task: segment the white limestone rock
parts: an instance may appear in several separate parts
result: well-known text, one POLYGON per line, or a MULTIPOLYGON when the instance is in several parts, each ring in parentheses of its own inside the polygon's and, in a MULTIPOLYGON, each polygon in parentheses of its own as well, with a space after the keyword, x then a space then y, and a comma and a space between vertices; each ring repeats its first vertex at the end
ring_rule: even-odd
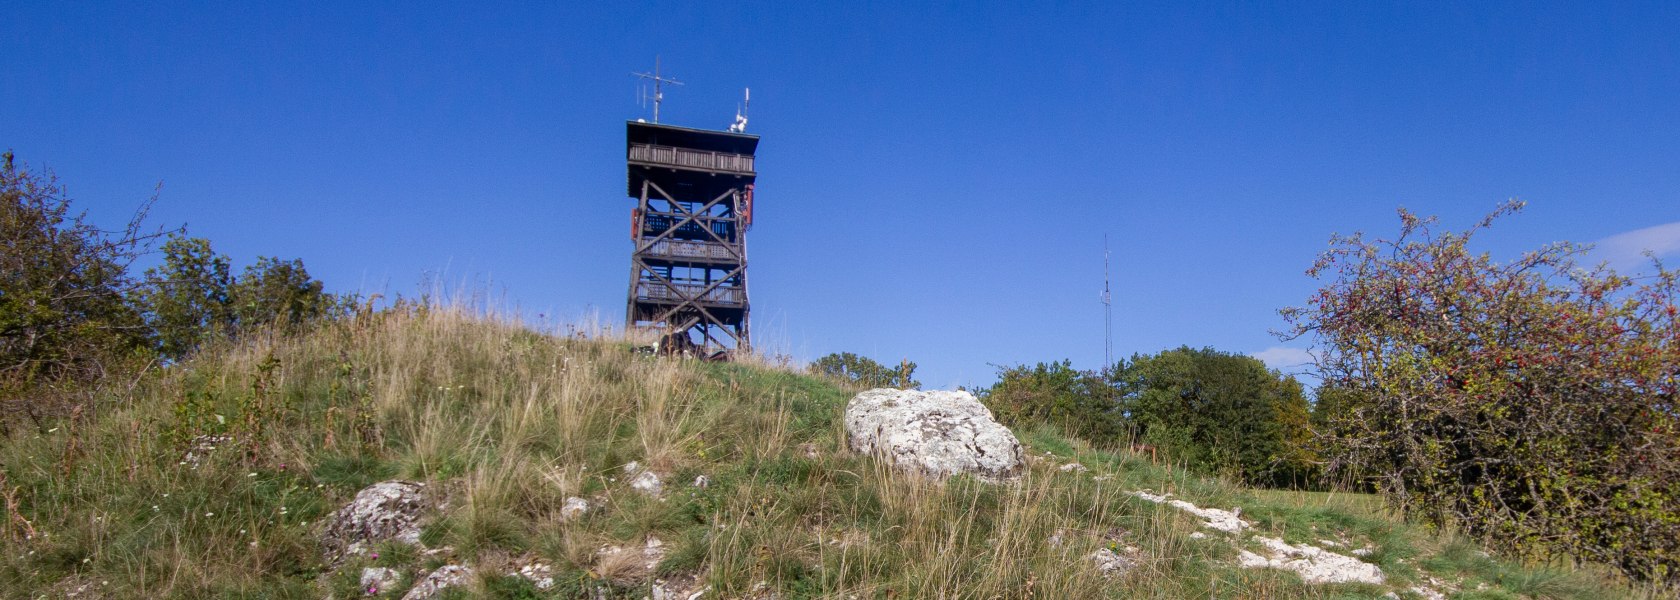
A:
POLYGON ((326 557, 335 562, 348 555, 365 553, 370 543, 392 540, 419 546, 421 515, 430 506, 424 494, 425 484, 411 481, 393 480, 372 485, 357 493, 353 500, 330 516, 323 537, 326 557))
POLYGON ((1239 565, 1248 568, 1273 568, 1292 571, 1300 575, 1302 580, 1310 584, 1356 583, 1383 584, 1385 580, 1384 574, 1378 566, 1344 555, 1306 544, 1290 544, 1280 539, 1256 535, 1252 538, 1261 544, 1270 556, 1264 556, 1244 550, 1239 550, 1239 565))
POLYGON ((186 465, 193 469, 197 469, 208 456, 222 446, 231 444, 235 441, 231 435, 199 435, 189 440, 188 449, 182 457, 181 464, 186 465))
POLYGON ((1089 555, 1088 559, 1093 562, 1097 569, 1104 577, 1111 578, 1121 577, 1136 566, 1135 562, 1131 559, 1107 548, 1101 548, 1089 555))
POLYGON ((518 575, 532 582, 538 590, 546 590, 552 588, 555 584, 553 565, 541 562, 532 562, 519 567, 517 571, 518 575))
POLYGON ((403 596, 401 600, 430 600, 440 596, 443 589, 469 584, 475 572, 472 568, 460 565, 446 565, 435 570, 420 581, 403 596))
POLYGON ((571 521, 587 513, 591 508, 588 501, 580 497, 572 496, 565 499, 563 505, 560 510, 560 516, 562 521, 571 521))
POLYGON ((383 567, 368 567, 362 569, 359 580, 364 595, 377 595, 400 585, 402 577, 401 572, 396 569, 383 567))
POLYGON ((1182 500, 1170 499, 1170 494, 1154 494, 1147 491, 1134 491, 1130 495, 1155 503, 1164 503, 1202 518, 1206 527, 1231 533, 1237 533, 1252 526, 1240 518, 1240 507, 1229 511, 1211 508, 1201 508, 1191 503, 1182 500))
POLYGON ((703 585, 695 574, 680 573, 656 579, 651 587, 651 600, 699 600, 711 589, 709 585, 703 585))
POLYGON ((996 481, 1019 475, 1025 458, 1022 447, 1011 431, 995 421, 989 411, 967 391, 930 391, 875 389, 858 394, 846 405, 845 420, 849 446, 853 451, 883 455, 900 469, 935 477, 945 477, 961 473, 971 473, 984 479, 996 481))
POLYGON ((663 485, 658 475, 651 471, 644 471, 633 479, 630 484, 632 488, 644 494, 652 496, 657 496, 662 492, 663 485))

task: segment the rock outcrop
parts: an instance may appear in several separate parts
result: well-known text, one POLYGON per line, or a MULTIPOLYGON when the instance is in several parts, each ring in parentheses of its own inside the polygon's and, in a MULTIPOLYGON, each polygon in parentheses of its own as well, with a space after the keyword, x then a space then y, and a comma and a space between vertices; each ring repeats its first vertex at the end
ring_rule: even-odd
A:
POLYGON ((368 567, 362 569, 359 579, 360 586, 366 595, 377 595, 400 585, 402 580, 402 573, 395 568, 377 567, 368 567))
POLYGON ((424 493, 425 484, 411 481, 393 480, 375 484, 358 492, 354 499, 329 517, 322 541, 327 559, 335 562, 347 555, 364 553, 371 543, 386 540, 395 540, 415 545, 419 544, 421 513, 429 506, 424 493))
POLYGON ((437 569, 421 580, 403 596, 402 600, 429 600, 440 597, 443 589, 469 584, 475 572, 469 567, 458 565, 447 565, 437 569))
POLYGON ((1024 459, 1022 446, 1010 430, 995 421, 991 413, 970 393, 963 391, 928 391, 876 389, 857 394, 847 405, 845 419, 849 445, 853 451, 879 454, 889 459, 900 469, 937 477, 968 473, 993 481, 1015 476, 1021 471, 1024 459))

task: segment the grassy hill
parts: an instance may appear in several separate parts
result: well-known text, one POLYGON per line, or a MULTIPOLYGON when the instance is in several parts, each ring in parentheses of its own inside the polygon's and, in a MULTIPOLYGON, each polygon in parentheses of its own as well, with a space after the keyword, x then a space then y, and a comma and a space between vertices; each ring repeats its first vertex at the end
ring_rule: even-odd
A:
POLYGON ((397 598, 422 574, 447 563, 476 567, 476 579, 448 594, 508 598, 645 597, 654 580, 696 578, 712 598, 1358 598, 1363 597, 1592 598, 1647 596, 1587 570, 1526 566, 1485 556, 1469 541, 1399 522, 1368 496, 1247 490, 1125 453, 1098 450, 1045 429, 1016 432, 1035 459, 1020 481, 1000 485, 959 477, 942 483, 901 475, 878 461, 846 451, 841 411, 853 392, 830 382, 764 365, 702 363, 634 354, 629 343, 540 334, 458 308, 413 307, 331 324, 309 333, 215 348, 135 382, 115 383, 78 417, 10 436, 0 448, 6 500, 0 594, 9 597, 360 598, 363 567, 393 567, 406 576, 377 596, 397 598), (1240 513, 1258 533, 1288 541, 1359 549, 1388 576, 1384 584, 1313 585, 1284 570, 1242 568, 1238 556, 1253 540, 1206 529, 1196 515, 1132 495, 1141 489, 1240 513), (389 541, 335 566, 322 557, 323 520, 368 484, 395 478, 424 481, 439 500, 421 534, 425 550, 389 541), (657 497, 630 489, 626 463, 661 474, 665 489, 657 497), (1106 577, 1088 556, 1107 547, 1135 564, 1124 576, 1106 577), (646 547, 651 537, 664 544, 652 568, 601 549, 646 547), (552 565, 554 585, 545 589, 513 572, 534 561, 552 565), (595 508, 575 519, 561 514, 568 497, 587 498, 595 508), (229 436, 213 450, 188 451, 217 436, 229 436))

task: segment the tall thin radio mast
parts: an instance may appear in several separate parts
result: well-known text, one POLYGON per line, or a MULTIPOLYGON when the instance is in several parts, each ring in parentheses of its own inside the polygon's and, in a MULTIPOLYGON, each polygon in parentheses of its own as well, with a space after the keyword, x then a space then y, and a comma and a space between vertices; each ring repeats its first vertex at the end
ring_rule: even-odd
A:
POLYGON ((660 71, 660 59, 656 54, 656 63, 654 71, 650 74, 645 72, 632 72, 632 75, 636 76, 642 79, 649 79, 654 82, 655 92, 653 96, 654 107, 653 118, 654 123, 659 123, 659 112, 662 99, 662 84, 683 85, 683 83, 674 79, 661 76, 660 71))
POLYGON ((1105 328, 1105 362, 1103 368, 1106 371, 1114 366, 1112 354, 1112 298, 1110 288, 1109 271, 1110 253, 1108 245, 1108 237, 1105 233, 1104 240, 1104 288, 1101 298, 1104 306, 1105 328))

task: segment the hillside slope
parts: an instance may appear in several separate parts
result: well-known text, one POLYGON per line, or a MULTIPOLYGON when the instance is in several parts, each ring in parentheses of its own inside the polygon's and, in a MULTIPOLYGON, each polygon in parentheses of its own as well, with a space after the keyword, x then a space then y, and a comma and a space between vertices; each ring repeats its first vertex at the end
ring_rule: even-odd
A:
POLYGON ((705 590, 704 598, 1284 598, 1429 597, 1496 598, 1600 598, 1638 595, 1581 572, 1522 567, 1488 558, 1471 544, 1400 523, 1360 496, 1248 491, 1124 454, 1095 450, 1046 430, 1017 432, 1034 458, 1019 481, 998 485, 960 477, 941 483, 899 474, 874 459, 846 452, 841 414, 852 392, 815 378, 762 366, 701 363, 634 354, 627 343, 540 334, 453 308, 400 309, 325 326, 305 335, 217 348, 139 382, 116 387, 80 417, 37 432, 15 433, 0 449, 7 499, 0 591, 7 598, 303 598, 402 597, 426 574, 446 564, 472 567, 475 574, 442 596, 521 598, 659 597, 705 590), (324 553, 321 536, 332 513, 369 485, 394 478, 423 482, 434 505, 424 510, 419 547, 388 541, 337 561, 324 553), (1264 538, 1339 548, 1382 570, 1384 583, 1310 584, 1286 569, 1242 567, 1245 554, 1267 555, 1264 538), (1249 528, 1235 535, 1204 527, 1204 517, 1139 495, 1143 491, 1220 509, 1237 509, 1249 528), (365 584, 360 575, 374 566, 392 569, 383 583, 365 584), (1102 572, 1104 551, 1123 560, 1123 574, 1102 572), (659 479, 659 493, 646 493, 647 476, 659 479))

